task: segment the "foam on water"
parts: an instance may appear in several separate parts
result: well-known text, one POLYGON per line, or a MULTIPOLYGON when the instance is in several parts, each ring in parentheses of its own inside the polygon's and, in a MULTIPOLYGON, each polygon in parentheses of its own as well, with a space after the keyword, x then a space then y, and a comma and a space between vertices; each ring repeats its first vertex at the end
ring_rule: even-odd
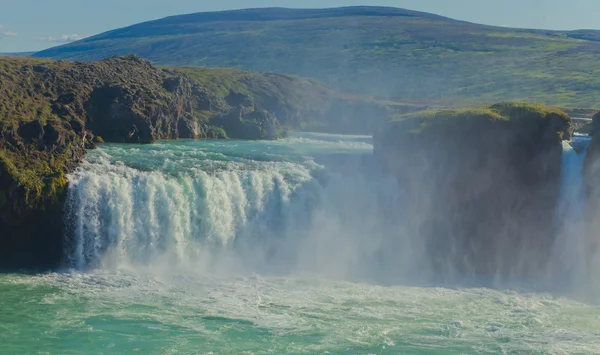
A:
POLYGON ((590 354, 600 352, 600 309, 547 295, 478 289, 457 289, 377 286, 309 278, 265 278, 258 276, 218 279, 188 273, 153 276, 136 273, 97 271, 89 273, 51 274, 33 277, 8 275, 0 278, 0 307, 4 321, 0 325, 0 340, 6 353, 44 352, 65 354, 109 352, 114 353, 311 354, 374 354, 425 353, 432 354, 507 353, 590 354))

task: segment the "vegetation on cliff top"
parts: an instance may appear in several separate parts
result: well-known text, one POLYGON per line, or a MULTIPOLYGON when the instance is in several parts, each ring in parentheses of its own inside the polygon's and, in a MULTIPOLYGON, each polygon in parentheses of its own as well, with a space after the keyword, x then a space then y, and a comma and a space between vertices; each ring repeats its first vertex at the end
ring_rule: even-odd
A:
POLYGON ((448 130, 453 128, 464 129, 474 125, 501 122, 511 123, 523 127, 528 124, 537 125, 552 121, 561 135, 570 136, 572 123, 571 119, 563 110, 554 107, 538 104, 514 102, 505 102, 496 104, 462 108, 449 109, 427 110, 398 115, 392 118, 386 129, 393 128, 398 131, 409 133, 421 133, 433 130, 448 130))
POLYGON ((306 9, 256 9, 175 16, 118 29, 37 53, 39 57, 79 60, 98 60, 109 56, 135 53, 160 65, 223 67, 236 67, 241 69, 287 73, 316 78, 333 88, 423 105, 466 105, 513 100, 539 102, 562 107, 600 108, 597 98, 600 90, 600 66, 597 58, 600 53, 600 31, 560 31, 515 29, 474 24, 425 13, 392 8, 374 7, 346 8, 310 10, 306 9))

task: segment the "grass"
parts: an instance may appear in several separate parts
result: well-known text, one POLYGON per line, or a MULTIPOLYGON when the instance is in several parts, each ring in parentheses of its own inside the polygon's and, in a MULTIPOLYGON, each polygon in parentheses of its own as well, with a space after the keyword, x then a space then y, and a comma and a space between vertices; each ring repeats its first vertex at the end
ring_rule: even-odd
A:
POLYGON ((144 23, 105 33, 77 42, 40 52, 35 56, 65 59, 94 60, 117 54, 135 53, 163 65, 210 67, 235 67, 247 70, 294 74, 318 79, 328 86, 338 90, 355 92, 365 96, 390 99, 410 104, 423 100, 436 105, 463 105, 514 100, 543 103, 568 108, 600 108, 600 102, 597 98, 600 87, 600 31, 553 31, 504 28, 468 23, 429 14, 390 8, 361 8, 302 10, 267 9, 185 15, 144 23))
POLYGON ((41 207, 43 208, 44 203, 56 199, 65 192, 67 184, 65 166, 69 164, 66 160, 68 155, 60 156, 52 156, 42 153, 36 153, 31 151, 23 152, 2 149, 0 152, 0 166, 14 180, 18 187, 22 188, 25 194, 24 199, 24 207, 31 209, 41 207))
POLYGON ((425 110, 412 113, 397 115, 390 120, 390 125, 395 128, 395 132, 416 133, 421 133, 433 130, 440 132, 449 131, 456 128, 463 130, 470 127, 499 123, 515 124, 522 127, 526 125, 539 126, 546 121, 554 120, 557 127, 562 127, 560 134, 562 139, 563 131, 569 130, 571 126, 571 118, 561 109, 540 104, 516 102, 505 102, 496 104, 452 109, 425 110))

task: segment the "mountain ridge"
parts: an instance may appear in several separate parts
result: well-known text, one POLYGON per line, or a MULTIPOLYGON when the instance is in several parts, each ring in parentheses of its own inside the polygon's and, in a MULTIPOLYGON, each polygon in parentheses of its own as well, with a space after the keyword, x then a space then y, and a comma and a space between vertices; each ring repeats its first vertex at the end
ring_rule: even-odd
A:
POLYGON ((159 65, 209 67, 230 67, 254 71, 291 74, 318 79, 334 89, 353 92, 369 97, 388 98, 407 103, 423 100, 460 105, 513 100, 539 102, 564 107, 600 108, 596 95, 600 88, 600 66, 595 58, 600 54, 600 31, 590 30, 561 31, 534 29, 519 29, 478 24, 427 13, 390 7, 358 7, 321 9, 262 8, 186 14, 149 21, 106 32, 75 42, 35 53, 34 57, 89 61, 134 53, 159 65))

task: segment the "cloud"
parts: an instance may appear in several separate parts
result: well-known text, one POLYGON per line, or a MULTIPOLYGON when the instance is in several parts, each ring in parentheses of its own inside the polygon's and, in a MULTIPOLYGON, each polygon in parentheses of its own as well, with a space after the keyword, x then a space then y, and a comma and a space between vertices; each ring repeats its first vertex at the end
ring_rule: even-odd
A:
POLYGON ((64 34, 58 37, 50 36, 40 38, 45 41, 53 42, 58 43, 66 43, 75 41, 83 39, 84 37, 80 35, 76 34, 72 34, 68 35, 69 34, 64 34))
POLYGON ((2 25, 0 25, 0 38, 5 37, 16 37, 17 35, 17 33, 10 31, 4 26, 2 25))

